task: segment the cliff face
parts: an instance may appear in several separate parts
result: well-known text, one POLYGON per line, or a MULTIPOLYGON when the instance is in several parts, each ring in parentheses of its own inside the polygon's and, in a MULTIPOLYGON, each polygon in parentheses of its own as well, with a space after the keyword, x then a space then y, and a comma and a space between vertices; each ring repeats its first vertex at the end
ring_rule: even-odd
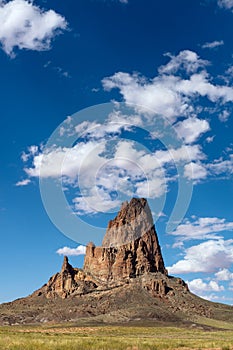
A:
POLYGON ((45 295, 47 299, 52 299, 58 297, 64 299, 71 295, 80 295, 85 294, 96 289, 98 287, 92 279, 88 277, 82 269, 74 268, 69 264, 67 256, 64 259, 61 271, 52 276, 49 280, 48 283, 43 286, 39 291, 35 292, 38 296, 45 295))
POLYGON ((126 202, 122 205, 121 209, 115 219, 110 221, 103 242, 102 247, 95 247, 94 243, 89 243, 87 247, 84 265, 84 271, 104 281, 119 281, 138 276, 150 272, 160 272, 165 275, 167 274, 161 252, 150 209, 145 199, 139 199, 133 198, 130 203, 126 202))
MULTIPOLYGON (((146 199, 142 198, 132 198, 129 204, 127 201, 123 203, 119 212, 115 218, 109 222, 105 236, 102 243, 102 247, 114 247, 121 246, 128 243, 136 240, 146 233, 149 233, 154 226, 152 217, 151 212, 146 199)), ((156 235, 154 230, 152 234, 154 233, 156 235)))

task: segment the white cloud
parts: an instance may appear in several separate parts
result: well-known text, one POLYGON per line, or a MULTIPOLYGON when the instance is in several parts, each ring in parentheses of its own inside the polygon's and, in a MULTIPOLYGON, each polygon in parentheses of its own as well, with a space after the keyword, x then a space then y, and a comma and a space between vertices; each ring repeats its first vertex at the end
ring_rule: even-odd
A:
POLYGON ((59 255, 70 256, 74 256, 85 255, 86 253, 86 246, 81 245, 74 248, 64 247, 57 250, 57 252, 59 255))
POLYGON ((230 115, 230 112, 226 110, 223 111, 223 112, 219 114, 219 120, 222 122, 226 122, 228 119, 230 115))
POLYGON ((138 126, 142 126, 143 123, 140 115, 124 115, 119 111, 114 111, 110 113, 105 123, 101 124, 96 121, 88 122, 90 121, 85 121, 75 126, 75 131, 79 137, 86 137, 94 139, 102 139, 110 135, 119 135, 122 130, 131 130, 132 127, 138 126))
POLYGON ((217 295, 213 293, 212 293, 208 295, 200 295, 201 298, 211 301, 222 303, 232 304, 233 298, 229 297, 227 297, 224 295, 217 295))
POLYGON ((204 272, 208 273, 213 272, 220 269, 227 268, 233 263, 233 240, 229 240, 225 241, 222 239, 217 240, 209 240, 198 245, 190 247, 186 249, 184 258, 173 265, 167 268, 170 274, 191 273, 204 272))
POLYGON ((178 136, 184 139, 185 143, 192 143, 196 141, 201 135, 209 130, 210 130, 210 126, 208 122, 208 121, 194 117, 189 117, 189 118, 177 123, 176 122, 175 128, 177 132, 178 136))
MULTIPOLYGON (((175 149, 161 150, 150 152, 145 148, 140 149, 134 141, 116 140, 115 145, 109 154, 108 144, 105 136, 109 133, 113 132, 117 132, 123 127, 129 127, 125 122, 121 124, 119 116, 119 122, 115 125, 112 124, 111 118, 109 118, 109 123, 97 128, 95 123, 84 122, 75 128, 75 132, 82 135, 92 135, 87 141, 78 143, 72 147, 53 147, 49 149, 39 149, 34 146, 29 149, 29 153, 23 156, 24 160, 27 161, 32 158, 31 166, 25 168, 25 171, 29 177, 54 178, 62 178, 64 186, 69 185, 80 188, 83 198, 75 196, 73 202, 77 213, 84 213, 89 214, 101 211, 108 211, 120 204, 111 197, 111 192, 120 193, 124 194, 130 197, 134 195, 150 198, 159 198, 167 192, 168 186, 168 182, 172 180, 169 175, 169 169, 179 164, 181 165, 194 160, 203 159, 204 155, 198 145, 184 145, 175 149)), ((140 123, 140 119, 134 116, 135 122, 140 123)), ((65 130, 62 129, 58 132, 64 134, 65 130)))
POLYGON ((229 154, 229 155, 228 159, 223 159, 222 157, 207 165, 209 172, 213 174, 214 175, 221 175, 221 174, 225 176, 229 174, 233 174, 233 154, 229 154))
POLYGON ((210 136, 206 138, 206 142, 208 143, 212 143, 215 137, 216 136, 210 136))
POLYGON ((14 48, 42 51, 50 49, 52 39, 63 30, 67 29, 67 23, 64 17, 51 10, 46 11, 33 4, 33 1, 23 0, 13 0, 8 2, 2 1, 0 3, 0 20, 1 24, 0 29, 0 41, 3 49, 9 56, 14 56, 14 48))
POLYGON ((218 284, 216 281, 212 280, 208 283, 204 282, 201 278, 198 278, 187 282, 189 287, 190 291, 196 294, 199 294, 203 292, 220 292, 224 290, 224 287, 218 284))
POLYGON ((192 180, 196 183, 203 179, 204 179, 207 177, 208 173, 205 167, 201 164, 193 162, 190 162, 184 166, 184 175, 187 179, 192 180))
POLYGON ((184 248, 184 243, 180 241, 176 241, 172 246, 172 248, 177 249, 175 248, 182 249, 184 248))
POLYGON ((21 156, 21 159, 24 161, 22 162, 27 162, 29 159, 30 158, 34 156, 38 153, 39 149, 40 148, 36 145, 31 145, 33 146, 29 146, 26 154, 24 151, 21 156))
POLYGON ((89 171, 94 163, 96 167, 101 166, 104 160, 99 157, 99 154, 104 151, 104 144, 99 144, 99 142, 91 141, 87 143, 80 143, 75 146, 70 148, 62 147, 55 147, 50 149, 45 152, 42 151, 33 157, 33 167, 25 169, 26 173, 31 177, 54 178, 65 176, 75 179, 80 171, 81 165, 83 174, 88 167, 89 171))
MULTIPOLYGON (((73 204, 77 213, 87 213, 91 214, 97 211, 104 211, 113 209, 117 205, 116 196, 123 194, 127 196, 137 195, 152 198, 161 198, 169 189, 169 182, 176 180, 178 166, 184 169, 183 176, 195 184, 211 175, 215 176, 225 171, 232 172, 233 168, 233 156, 228 159, 219 159, 208 164, 200 144, 194 144, 202 134, 211 129, 208 121, 197 116, 203 109, 198 104, 198 97, 205 97, 211 101, 220 104, 233 99, 233 87, 214 85, 212 77, 208 75, 205 69, 209 62, 201 59, 195 52, 187 50, 181 52, 176 56, 169 55, 170 59, 167 65, 160 67, 158 75, 153 79, 149 80, 137 74, 131 74, 119 72, 110 77, 103 80, 103 84, 106 89, 118 88, 127 103, 141 105, 129 115, 124 115, 116 104, 114 110, 103 122, 94 120, 82 122, 75 126, 70 117, 59 130, 60 136, 75 137, 80 138, 79 142, 70 147, 55 147, 47 148, 32 146, 27 152, 22 155, 22 159, 29 164, 24 168, 29 178, 34 177, 62 179, 64 187, 72 185, 73 195, 73 204), (151 152, 141 143, 120 138, 122 131, 127 130, 133 131, 135 126, 142 128, 155 124, 156 113, 172 121, 172 131, 174 135, 178 134, 185 142, 178 141, 179 146, 173 146, 151 152), (143 105, 155 111, 150 113, 143 105), (142 111, 147 113, 141 114, 137 111, 142 111), (78 189, 77 193, 73 192, 78 189)), ((157 118, 158 122, 157 134, 161 130, 159 122, 162 118, 157 118)), ((208 238, 216 237, 214 233, 209 233, 208 238)), ((169 123, 165 120, 164 132, 169 123)), ((154 138, 153 130, 148 130, 154 138)))
POLYGON ((136 187, 136 195, 140 197, 151 198, 158 198, 162 196, 167 190, 167 186, 165 172, 162 170, 158 170, 154 172, 154 178, 150 177, 149 179, 145 179, 144 181, 137 182, 136 187))
POLYGON ((212 102, 218 102, 222 104, 229 102, 233 102, 233 88, 226 85, 215 85, 210 82, 210 78, 206 71, 202 71, 202 72, 194 74, 188 79, 184 79, 179 81, 176 87, 177 92, 179 92, 191 98, 198 97, 196 96, 206 97, 212 102))
POLYGON ((220 8, 221 7, 228 9, 232 9, 233 7, 233 0, 218 0, 218 4, 220 8))
POLYGON ((184 163, 189 162, 193 160, 197 160, 197 161, 205 158, 205 155, 202 153, 201 148, 199 145, 192 145, 194 146, 188 145, 184 145, 180 147, 175 149, 171 148, 170 150, 160 150, 155 152, 155 155, 156 159, 161 163, 159 164, 164 164, 172 162, 176 163, 184 163))
POLYGON ((190 109, 190 107, 187 100, 174 90, 177 78, 171 78, 168 76, 160 76, 155 78, 151 81, 146 81, 146 79, 135 74, 131 75, 127 73, 118 72, 111 77, 103 79, 103 85, 106 91, 114 88, 118 88, 123 96, 126 103, 136 105, 138 110, 148 113, 157 114, 165 117, 174 122, 178 116, 185 115, 190 109))
POLYGON ((204 217, 202 218, 194 219, 192 222, 186 219, 184 222, 177 226, 176 230, 172 232, 172 235, 179 237, 183 240, 198 239, 214 239, 212 238, 218 239, 219 237, 215 235, 220 232, 229 231, 233 231, 233 222, 227 222, 226 219, 222 219, 214 217, 204 217))
MULTIPOLYGON (((112 76, 103 79, 102 83, 105 90, 110 90, 117 88, 126 103, 135 105, 137 109, 154 117, 157 115, 167 118, 173 123, 180 117, 192 117, 195 111, 197 114, 203 108, 198 105, 198 98, 204 97, 214 103, 223 104, 227 102, 233 102, 233 88, 226 85, 214 85, 211 75, 210 77, 205 69, 208 62, 199 58, 195 52, 186 50, 181 52, 176 56, 170 56, 170 62, 166 65, 159 68, 159 74, 152 79, 148 79, 136 73, 132 74, 120 72, 116 73, 112 76), (184 78, 178 74, 184 70, 189 77, 184 78)), ((207 122, 203 127, 203 133, 207 128, 207 122)))
POLYGON ((170 59, 169 63, 159 68, 159 73, 164 74, 171 74, 176 73, 179 69, 183 69, 188 73, 192 73, 198 71, 199 68, 203 68, 209 64, 209 62, 205 60, 200 59, 198 55, 194 52, 189 50, 185 50, 180 52, 177 56, 175 56, 169 53, 165 54, 166 57, 167 55, 170 59))
POLYGON ((30 154, 31 155, 35 155, 38 151, 39 149, 37 145, 31 145, 28 149, 28 150, 30 154))
POLYGON ((25 179, 21 181, 19 181, 15 184, 17 187, 26 186, 30 183, 31 183, 31 180, 29 179, 25 179))
POLYGON ((82 213, 89 214, 94 214, 97 212, 108 212, 116 208, 121 205, 121 201, 117 200, 112 200, 108 192, 106 191, 100 191, 95 187, 92 188, 90 192, 91 192, 89 196, 82 196, 74 198, 73 203, 74 201, 75 212, 80 215, 84 214, 82 213), (91 196, 92 192, 93 196, 91 196))
MULTIPOLYGON (((113 190, 116 194, 120 192, 132 196, 133 194, 142 195, 151 198, 159 197, 166 192, 166 175, 163 166, 164 162, 168 162, 173 160, 170 154, 166 156, 165 151, 158 161, 156 153, 149 153, 145 150, 137 150, 133 141, 118 141, 110 158, 105 156, 106 148, 106 141, 92 141, 82 142, 70 148, 54 147, 45 151, 43 149, 33 157, 32 167, 25 168, 26 173, 31 177, 52 178, 59 178, 63 177, 63 183, 76 186, 77 179, 83 197, 75 197, 74 202, 75 209, 78 213, 83 212, 87 214, 102 211, 109 211, 121 203, 112 199, 110 194, 113 190)), ((186 150, 175 150, 175 156, 180 159, 190 157, 186 150)))
POLYGON ((211 49, 224 45, 224 41, 222 40, 219 41, 207 42, 201 46, 203 47, 202 48, 206 49, 205 48, 211 49))
POLYGON ((227 281, 232 280, 233 282, 233 273, 228 270, 229 269, 224 268, 222 269, 221 269, 216 273, 215 274, 216 279, 219 281, 227 281))
POLYGON ((125 115, 123 114, 119 111, 114 111, 108 116, 107 121, 105 127, 108 131, 108 125, 114 124, 118 124, 122 127, 120 128, 128 128, 128 129, 133 126, 143 126, 142 116, 135 114, 125 115))

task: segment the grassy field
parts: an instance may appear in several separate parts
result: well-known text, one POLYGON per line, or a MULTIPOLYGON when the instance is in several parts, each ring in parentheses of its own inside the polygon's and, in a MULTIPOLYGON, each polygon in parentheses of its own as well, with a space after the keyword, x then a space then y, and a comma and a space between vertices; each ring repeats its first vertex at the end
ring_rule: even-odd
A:
POLYGON ((4 327, 0 327, 0 350, 85 350, 89 349, 98 350, 145 350, 168 349, 213 349, 228 350, 233 349, 233 334, 232 325, 225 324, 225 330, 209 330, 197 329, 193 326, 187 328, 151 326, 147 327, 117 326, 85 326, 79 327, 74 325, 64 326, 42 326, 24 327, 20 326, 4 327))

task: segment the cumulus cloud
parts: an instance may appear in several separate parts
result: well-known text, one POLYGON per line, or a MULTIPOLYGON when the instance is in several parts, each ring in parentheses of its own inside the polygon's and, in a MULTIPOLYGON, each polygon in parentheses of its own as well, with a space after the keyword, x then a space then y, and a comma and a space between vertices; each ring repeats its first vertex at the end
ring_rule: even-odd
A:
POLYGON ((25 168, 26 173, 31 177, 52 178, 57 178, 62 176, 66 176, 75 179, 80 172, 80 168, 82 165, 82 174, 86 174, 86 171, 91 170, 91 167, 94 163, 97 168, 101 166, 105 160, 99 155, 104 151, 105 147, 104 143, 100 144, 96 141, 91 141, 87 143, 81 142, 73 147, 54 147, 50 149, 45 152, 41 151, 33 157, 33 166, 30 168, 25 168))
POLYGON ((222 269, 221 269, 217 272, 215 274, 216 279, 219 281, 228 281, 232 280, 233 282, 233 273, 228 270, 229 269, 224 268, 222 269))
POLYGON ((208 174, 208 173, 205 167, 201 164, 194 162, 190 162, 184 166, 184 175, 187 179, 191 180, 195 183, 199 182, 201 180, 206 178, 208 174))
POLYGON ((233 222, 228 222, 223 217, 222 219, 215 217, 202 217, 200 218, 196 218, 191 221, 186 219, 184 222, 177 226, 176 230, 171 233, 173 236, 179 237, 183 240, 198 239, 214 239, 212 238, 219 239, 218 233, 226 231, 233 231, 233 222))
POLYGON ((14 48, 33 50, 37 51, 41 51, 50 49, 52 39, 63 30, 67 29, 67 23, 64 17, 51 10, 46 11, 35 5, 34 5, 32 1, 24 0, 13 0, 8 2, 0 1, 0 20, 1 24, 0 29, 0 41, 3 49, 9 56, 14 56, 14 48))
POLYGON ((184 223, 180 224, 173 233, 177 239, 172 248, 182 248, 183 258, 178 261, 168 268, 170 274, 203 273, 215 273, 213 283, 204 284, 198 279, 191 283, 190 289, 201 296, 201 293, 205 291, 218 291, 217 281, 233 281, 233 273, 228 269, 232 266, 233 260, 233 239, 225 240, 218 234, 233 231, 233 222, 228 222, 224 219, 213 217, 197 218, 193 217, 192 222, 186 219, 184 223), (184 242, 189 240, 207 240, 202 243, 185 248, 184 246, 184 242))
POLYGON ((218 102, 222 104, 229 102, 233 102, 233 89, 226 85, 215 85, 210 82, 210 78, 206 71, 202 71, 202 72, 194 74, 188 79, 184 80, 180 80, 177 86, 177 91, 191 98, 197 96, 204 97, 208 98, 211 102, 218 102))
POLYGON ((201 68, 203 68, 209 64, 210 63, 206 60, 201 59, 195 52, 189 50, 185 50, 180 52, 177 56, 175 56, 169 53, 165 54, 166 57, 167 55, 170 59, 169 63, 159 68, 159 73, 166 74, 176 73, 179 69, 183 69, 188 73, 193 73, 197 71, 201 68))
POLYGON ((201 135, 209 130, 210 130, 210 126, 207 120, 196 118, 198 117, 190 117, 180 122, 176 123, 175 128, 179 137, 183 138, 186 144, 187 143, 192 143, 196 141, 201 135))
POLYGON ((57 250, 57 252, 59 255, 70 256, 74 256, 85 255, 86 253, 86 246, 81 245, 74 248, 64 247, 57 250))
MULTIPOLYGON (((85 121, 73 128, 78 137, 88 138, 84 141, 81 141, 73 146, 69 147, 63 147, 39 148, 32 145, 22 157, 25 162, 30 160, 30 166, 25 167, 25 171, 29 177, 52 178, 57 179, 62 178, 64 184, 80 188, 81 195, 74 197, 73 202, 76 211, 79 213, 91 214, 95 212, 104 212, 112 209, 119 205, 119 201, 117 201, 112 197, 111 193, 122 193, 130 197, 134 195, 150 198, 159 198, 167 192, 169 181, 173 181, 173 176, 169 176, 169 169, 174 168, 179 164, 180 165, 205 158, 199 145, 181 145, 180 147, 150 152, 145 148, 138 148, 137 143, 133 141, 117 139, 114 143, 114 147, 109 148, 108 139, 111 134, 111 141, 114 141, 114 136, 118 135, 122 129, 130 129, 129 121, 134 124, 141 125, 141 120, 137 115, 129 117, 128 119, 122 120, 122 115, 115 114, 117 122, 113 123, 112 116, 110 115, 106 124, 100 126, 95 122, 89 122, 85 121)), ((60 135, 64 135, 66 131, 64 128, 59 130, 60 135)))
POLYGON ((93 186, 93 187, 88 194, 89 195, 84 196, 80 196, 73 199, 74 207, 75 211, 78 215, 82 215, 83 213, 88 214, 94 214, 97 212, 108 212, 116 208, 121 205, 121 201, 117 200, 113 200, 109 194, 109 192, 102 190, 102 191, 95 186, 93 186))
MULTIPOLYGON (((166 177, 165 170, 162 168, 165 163, 173 161, 172 155, 168 151, 158 155, 158 160, 156 154, 148 153, 144 150, 139 151, 134 147, 134 143, 129 141, 119 141, 116 146, 111 159, 105 158, 106 146, 106 142, 90 141, 86 143, 82 143, 70 148, 53 148, 43 153, 43 150, 33 157, 33 166, 25 169, 26 173, 31 177, 52 178, 57 178, 64 177, 64 183, 75 184, 78 178, 78 184, 82 192, 86 195, 76 197, 73 201, 77 213, 83 212, 87 214, 111 210, 120 204, 119 200, 115 200, 111 198, 110 193, 114 191, 117 193, 121 192, 131 196, 135 194, 140 196, 144 195, 151 198, 160 197, 166 190, 166 177)), ((177 149, 173 156, 177 159, 188 158, 190 154, 186 151, 177 149)))
POLYGON ((129 73, 125 73, 119 72, 110 77, 103 80, 104 89, 109 91, 114 88, 118 88, 120 92, 123 96, 126 103, 136 105, 138 110, 148 113, 157 114, 165 117, 174 122, 178 116, 186 115, 191 108, 186 99, 176 92, 174 88, 176 84, 176 78, 172 78, 165 76, 160 76, 155 78, 151 81, 147 81, 145 78, 141 77, 137 74, 130 75, 129 73))
POLYGON ((227 268, 233 263, 233 240, 226 240, 221 239, 217 240, 209 240, 198 245, 192 246, 186 249, 185 253, 184 258, 168 268, 169 274, 192 273, 203 272, 208 273, 215 272, 220 269, 227 268))
MULTIPOLYGON (((132 112, 128 113, 119 109, 120 104, 116 102, 113 111, 103 120, 86 120, 75 125, 70 117, 63 124, 58 131, 59 137, 77 137, 78 142, 69 147, 59 146, 54 145, 48 148, 33 146, 22 156, 23 161, 28 163, 24 169, 29 178, 35 177, 61 179, 64 188, 71 187, 73 191, 71 201, 77 213, 90 214, 113 209, 118 205, 121 195, 129 197, 134 195, 150 198, 160 198, 169 191, 169 183, 177 180, 177 172, 182 166, 183 172, 178 174, 195 183, 213 176, 221 175, 225 171, 231 172, 233 168, 233 156, 229 155, 229 159, 221 158, 209 163, 201 145, 196 143, 200 137, 210 129, 210 122, 199 116, 202 111, 207 112, 201 105, 204 98, 217 104, 233 101, 233 88, 226 85, 216 85, 213 78, 206 71, 209 62, 202 59, 193 51, 183 50, 176 56, 169 54, 169 62, 159 68, 157 76, 152 79, 148 79, 137 73, 132 74, 120 72, 103 79, 103 85, 106 90, 118 88, 126 103, 133 104, 132 112), (167 149, 157 147, 150 152, 142 143, 131 140, 124 140, 124 131, 135 133, 144 128, 152 141, 160 140, 160 136, 169 137, 166 133, 169 128, 176 139, 175 144, 167 145, 167 149), (148 126, 154 125, 154 129, 146 130, 148 126), (160 124, 161 120, 163 124, 162 129, 160 124)), ((208 238, 215 236, 209 233, 208 238)))
MULTIPOLYGON (((119 72, 109 77, 104 78, 102 82, 105 90, 118 89, 123 98, 126 103, 136 105, 137 110, 150 114, 154 118, 159 115, 169 119, 173 123, 180 117, 192 117, 194 113, 202 110, 198 104, 198 98, 205 98, 214 103, 223 104, 227 102, 233 102, 233 88, 226 85, 220 85, 214 84, 212 78, 206 71, 207 61, 200 59, 196 53, 188 50, 183 50, 176 56, 169 55, 170 60, 166 65, 162 66, 158 69, 158 75, 152 79, 148 79, 137 73, 129 74, 130 73, 119 72), (187 77, 185 77, 180 73, 186 73, 187 77)), ((209 130, 207 121, 205 124, 203 122, 201 133, 209 130)), ((199 119, 195 122, 200 124, 202 122, 199 119)), ((198 138, 200 134, 196 134, 194 139, 198 138)))
POLYGON ((202 48, 213 49, 220 46, 224 45, 224 41, 222 40, 219 41, 207 42, 202 45, 202 48))
POLYGON ((216 281, 212 280, 208 283, 204 282, 201 278, 198 278, 187 282, 189 287, 190 291, 196 294, 200 295, 200 293, 207 292, 220 292, 224 290, 224 286, 219 285, 216 281))

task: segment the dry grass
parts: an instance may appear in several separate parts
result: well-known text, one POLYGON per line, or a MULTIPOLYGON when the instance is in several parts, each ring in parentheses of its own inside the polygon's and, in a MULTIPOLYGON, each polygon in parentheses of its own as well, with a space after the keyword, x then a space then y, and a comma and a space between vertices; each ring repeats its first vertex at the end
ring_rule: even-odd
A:
POLYGON ((103 326, 85 327, 65 326, 61 326, 21 327, 23 326, 3 327, 0 328, 0 349, 4 350, 93 350, 151 350, 174 349, 208 349, 233 350, 233 330, 216 330, 206 331, 198 329, 188 328, 164 327, 141 327, 119 326, 103 326))

